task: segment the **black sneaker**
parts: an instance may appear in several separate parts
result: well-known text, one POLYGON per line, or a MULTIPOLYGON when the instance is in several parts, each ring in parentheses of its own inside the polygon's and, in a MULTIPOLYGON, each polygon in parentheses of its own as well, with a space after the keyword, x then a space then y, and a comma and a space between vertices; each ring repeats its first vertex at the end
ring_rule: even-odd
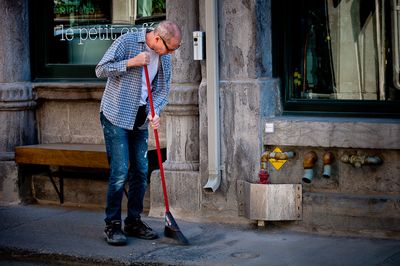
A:
POLYGON ((112 221, 112 222, 106 225, 104 232, 105 239, 108 244, 113 245, 126 245, 127 241, 125 236, 121 229, 121 221, 112 221))
POLYGON ((124 231, 127 236, 131 236, 139 238, 144 239, 150 240, 158 238, 158 234, 155 232, 146 224, 139 219, 132 222, 130 221, 126 221, 125 219, 125 224, 124 231))

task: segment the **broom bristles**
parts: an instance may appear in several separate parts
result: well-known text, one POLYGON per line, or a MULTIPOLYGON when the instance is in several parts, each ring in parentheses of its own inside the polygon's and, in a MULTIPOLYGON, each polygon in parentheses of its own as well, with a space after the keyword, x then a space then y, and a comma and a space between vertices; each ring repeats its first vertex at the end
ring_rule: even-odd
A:
POLYGON ((172 238, 176 240, 181 244, 183 245, 187 245, 190 243, 180 230, 175 220, 170 212, 166 212, 165 215, 165 222, 166 222, 165 226, 164 235, 167 237, 172 238))

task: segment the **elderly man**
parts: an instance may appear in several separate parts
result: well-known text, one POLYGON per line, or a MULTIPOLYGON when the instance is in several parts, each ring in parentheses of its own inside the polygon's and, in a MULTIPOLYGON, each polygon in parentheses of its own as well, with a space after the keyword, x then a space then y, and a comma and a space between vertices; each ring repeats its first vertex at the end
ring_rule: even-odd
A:
POLYGON ((142 221, 140 215, 143 210, 143 200, 147 185, 148 165, 147 157, 148 141, 148 123, 154 128, 159 128, 160 119, 159 115, 167 103, 171 79, 171 54, 180 47, 181 39, 181 31, 178 25, 171 21, 162 21, 155 28, 136 32, 127 33, 121 36, 112 44, 96 67, 96 76, 102 78, 107 77, 107 82, 100 106, 100 119, 103 130, 110 170, 109 185, 108 185, 104 236, 107 242, 112 245, 125 245, 127 241, 125 235, 138 237, 144 239, 154 239, 159 236, 147 225, 142 221), (156 114, 153 118, 150 113, 144 69, 144 65, 148 66, 154 104, 156 114), (124 233, 121 228, 121 205, 125 184, 127 180, 129 184, 127 217, 124 221, 124 233))

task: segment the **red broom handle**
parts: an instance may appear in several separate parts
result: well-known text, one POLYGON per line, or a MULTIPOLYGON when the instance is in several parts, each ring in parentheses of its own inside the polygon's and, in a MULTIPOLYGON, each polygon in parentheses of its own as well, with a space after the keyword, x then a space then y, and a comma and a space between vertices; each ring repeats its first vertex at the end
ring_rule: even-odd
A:
MULTIPOLYGON (((159 141, 158 133, 157 129, 154 129, 154 133, 156 145, 158 160, 160 173, 161 177, 163 192, 166 211, 167 212, 169 212, 169 205, 167 193, 166 185, 163 166, 162 161, 161 151, 159 141)), ((154 118, 155 114, 152 96, 150 82, 148 70, 147 65, 144 65, 144 69, 147 87, 148 91, 148 95, 152 117, 154 118)))

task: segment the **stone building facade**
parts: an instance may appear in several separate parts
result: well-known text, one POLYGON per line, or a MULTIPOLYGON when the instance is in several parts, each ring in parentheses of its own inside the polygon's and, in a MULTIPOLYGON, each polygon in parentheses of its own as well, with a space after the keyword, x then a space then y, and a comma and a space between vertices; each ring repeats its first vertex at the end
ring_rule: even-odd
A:
MULTIPOLYGON (((183 36, 182 47, 174 53, 173 62, 174 69, 169 103, 163 115, 162 141, 167 149, 167 159, 164 164, 171 208, 176 218, 239 223, 253 223, 243 212, 243 198, 240 194, 240 182, 258 183, 261 155, 276 148, 296 153, 278 170, 268 166, 271 184, 302 184, 302 215, 299 221, 273 221, 277 225, 303 231, 396 238, 400 238, 400 125, 398 117, 375 117, 307 115, 287 115, 283 105, 282 80, 274 74, 273 25, 272 0, 236 1, 218 1, 214 7, 218 23, 217 27, 219 95, 219 170, 220 184, 213 193, 204 189, 209 177, 209 134, 207 92, 207 62, 193 60, 192 31, 206 31, 207 27, 207 0, 167 1, 167 18, 182 24, 183 36), (314 177, 311 183, 302 182, 304 158, 309 151, 314 151, 318 158, 313 167, 314 177), (344 155, 358 155, 358 158, 378 156, 384 163, 378 165, 364 165, 357 167, 342 160, 344 155), (324 166, 322 158, 329 150, 334 156, 331 178, 320 178, 324 166), (266 132, 266 124, 273 126, 273 130, 266 132)), ((0 70, 0 140, 0 201, 5 202, 18 202, 32 197, 32 180, 20 174, 14 160, 14 146, 38 143, 104 143, 98 120, 98 106, 105 83, 100 81, 68 81, 34 82, 30 72, 28 0, 11 1, 7 0, 0 3, 2 25, 13 25, 13 29, 1 27, 0 58, 3 66, 0 70)), ((154 170, 151 178, 150 216, 163 216, 164 209, 159 172, 154 170)), ((206 38, 212 34, 206 32, 206 38)))

